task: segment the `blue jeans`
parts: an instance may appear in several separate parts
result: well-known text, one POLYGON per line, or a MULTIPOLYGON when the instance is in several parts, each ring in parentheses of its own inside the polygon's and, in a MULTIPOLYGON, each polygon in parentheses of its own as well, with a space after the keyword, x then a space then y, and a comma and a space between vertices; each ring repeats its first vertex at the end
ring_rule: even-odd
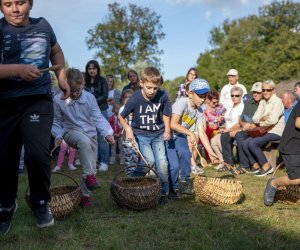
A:
POLYGON ((174 189, 178 189, 178 185, 179 169, 180 171, 180 177, 181 181, 188 180, 190 179, 191 167, 191 153, 188 146, 188 142, 186 136, 182 134, 174 135, 174 136, 175 137, 166 142, 166 149, 168 158, 169 166, 170 180, 171 184, 170 187, 174 189))
POLYGON ((263 148, 271 141, 276 141, 281 139, 281 136, 278 135, 273 133, 267 133, 267 134, 261 137, 254 137, 256 138, 249 137, 242 143, 242 147, 247 156, 249 160, 251 165, 252 165, 257 162, 260 166, 263 166, 266 162, 267 164, 267 160, 263 152, 263 148))
MULTIPOLYGON (((109 145, 105 138, 103 136, 102 137, 98 131, 97 137, 98 135, 98 160, 103 163, 108 164, 109 160, 109 145)), ((102 115, 108 120, 108 115, 107 111, 101 111, 102 115)))
MULTIPOLYGON (((166 155, 164 142, 162 134, 154 137, 149 137, 138 135, 135 136, 136 141, 143 156, 147 162, 148 166, 152 166, 155 165, 155 169, 162 183, 162 195, 163 195, 167 194, 169 190, 168 173, 168 164, 166 155)), ((137 172, 141 171, 137 169, 137 172)))

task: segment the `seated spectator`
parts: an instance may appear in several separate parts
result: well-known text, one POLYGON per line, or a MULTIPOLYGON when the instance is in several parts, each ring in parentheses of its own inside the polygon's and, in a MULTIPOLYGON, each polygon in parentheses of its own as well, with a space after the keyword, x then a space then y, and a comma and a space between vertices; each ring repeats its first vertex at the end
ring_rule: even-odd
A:
POLYGON ((208 92, 204 107, 203 106, 204 117, 206 121, 206 133, 209 139, 211 139, 212 135, 213 132, 219 129, 220 125, 222 127, 225 122, 224 117, 226 110, 223 106, 223 105, 219 103, 219 96, 218 92, 214 91, 209 91, 211 92, 208 92))
POLYGON ((294 86, 294 90, 299 100, 300 96, 300 81, 299 81, 297 82, 296 82, 294 86))
MULTIPOLYGON (((224 116, 225 122, 223 126, 225 126, 223 128, 219 128, 218 132, 211 140, 211 146, 213 150, 217 155, 220 161, 224 162, 222 151, 221 140, 221 133, 231 131, 231 128, 237 123, 238 123, 239 116, 240 116, 244 108, 244 104, 242 100, 243 92, 242 88, 237 86, 231 88, 231 92, 232 106, 227 109, 224 116)), ((225 171, 228 169, 221 162, 216 168, 220 171, 225 171)))
POLYGON ((284 107, 284 120, 285 124, 286 124, 292 111, 298 102, 296 94, 291 91, 287 90, 288 91, 284 91, 281 95, 281 99, 284 107))
POLYGON ((233 143, 235 142, 237 146, 237 149, 239 161, 239 166, 236 170, 239 174, 243 174, 250 170, 250 163, 242 148, 242 144, 245 139, 248 138, 248 135, 244 128, 248 126, 247 124, 251 123, 252 118, 262 98, 262 82, 257 82, 253 84, 251 90, 252 96, 245 104, 244 109, 240 117, 239 122, 232 127, 231 131, 227 132, 221 134, 221 142, 224 162, 232 166, 234 165, 233 153, 232 151, 233 143))
POLYGON ((242 143, 242 147, 244 151, 247 156, 252 167, 251 172, 255 173, 257 177, 265 176, 273 172, 273 168, 268 162, 263 152, 263 148, 271 141, 275 141, 280 140, 284 127, 284 121, 283 112, 284 108, 282 102, 280 98, 276 96, 275 89, 275 83, 271 80, 267 80, 262 83, 263 100, 260 101, 258 108, 253 117, 253 121, 256 126, 260 126, 275 125, 268 133, 261 137, 257 137, 253 138, 249 137, 242 143))

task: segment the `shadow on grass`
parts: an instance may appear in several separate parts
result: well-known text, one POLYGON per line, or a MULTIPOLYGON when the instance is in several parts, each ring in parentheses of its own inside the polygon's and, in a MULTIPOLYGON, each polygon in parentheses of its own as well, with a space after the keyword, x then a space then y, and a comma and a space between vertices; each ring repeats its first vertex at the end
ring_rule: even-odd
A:
MULTIPOLYGON (((111 172, 98 174, 98 178, 101 179, 102 187, 92 195, 93 207, 84 210, 80 208, 74 213, 63 220, 56 220, 56 227, 40 230, 35 227, 33 216, 24 201, 24 191, 27 184, 26 177, 21 178, 19 197, 20 208, 14 218, 11 231, 8 235, 0 237, 0 249, 168 249, 298 249, 300 244, 300 226, 297 219, 300 211, 299 207, 276 204, 272 207, 264 207, 261 198, 265 181, 247 176, 243 177, 244 187, 244 198, 241 204, 233 205, 226 207, 215 207, 203 204, 196 200, 182 200, 170 202, 166 205, 142 212, 136 212, 118 207, 111 198, 109 192, 110 182, 117 168, 113 168, 111 172), (255 185, 249 184, 250 179, 255 185)), ((80 171, 71 173, 79 178, 80 171)))

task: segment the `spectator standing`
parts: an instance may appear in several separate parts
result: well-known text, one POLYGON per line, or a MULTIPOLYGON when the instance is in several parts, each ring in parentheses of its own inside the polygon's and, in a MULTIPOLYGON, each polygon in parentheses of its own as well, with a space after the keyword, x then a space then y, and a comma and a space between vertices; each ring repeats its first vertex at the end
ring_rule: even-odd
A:
POLYGON ((25 162, 28 172, 30 195, 30 203, 36 219, 37 226, 41 228, 54 225, 54 220, 49 205, 51 197, 49 189, 51 172, 49 149, 53 116, 53 111, 51 91, 51 81, 49 71, 42 73, 39 69, 49 68, 49 59, 53 65, 60 65, 56 72, 60 87, 63 91, 61 98, 67 98, 69 94, 69 88, 65 79, 64 56, 50 24, 43 18, 33 18, 29 17, 33 4, 33 0, 14 1, 10 0, 0 0, 0 9, 4 16, 0 21, 0 125, 0 211, 0 234, 6 234, 10 229, 12 218, 17 209, 18 172, 21 149, 23 144, 26 153, 25 162))
MULTIPOLYGON (((85 71, 85 90, 93 94, 96 98, 99 107, 103 116, 108 120, 108 111, 107 113, 108 105, 107 103, 109 88, 105 77, 101 76, 101 71, 99 63, 95 60, 91 60, 86 64, 85 71)), ((109 151, 109 146, 107 142, 104 137, 98 134, 98 161, 100 162, 99 167, 99 171, 108 171, 109 151)))
POLYGON ((130 82, 129 81, 128 85, 124 86, 123 90, 122 88, 122 94, 125 90, 129 89, 132 89, 134 92, 140 89, 138 73, 135 70, 131 69, 130 69, 127 74, 127 77, 130 82))
POLYGON ((220 102, 225 108, 227 110, 231 107, 232 107, 231 89, 236 86, 241 88, 243 91, 243 96, 247 94, 247 91, 244 85, 239 83, 238 81, 239 77, 238 72, 236 69, 230 69, 227 74, 228 79, 229 83, 224 86, 221 90, 220 97, 220 102))
POLYGON ((121 104, 121 92, 115 88, 115 81, 113 76, 111 75, 107 75, 106 78, 108 85, 109 90, 107 102, 108 106, 107 113, 108 111, 108 117, 110 117, 114 114, 113 109, 114 105, 117 104, 121 104))
POLYGON ((124 163, 123 151, 122 146, 122 130, 121 125, 118 118, 119 112, 121 105, 119 104, 115 104, 113 108, 113 115, 109 118, 109 122, 114 132, 114 138, 115 142, 111 147, 111 155, 108 163, 112 165, 116 163, 117 148, 119 148, 120 156, 120 162, 122 166, 124 163))
POLYGON ((179 85, 178 90, 176 95, 176 99, 183 97, 187 97, 187 93, 186 95, 187 90, 186 89, 187 85, 191 83, 194 79, 198 78, 198 72, 196 68, 193 67, 189 69, 186 75, 185 81, 179 85))

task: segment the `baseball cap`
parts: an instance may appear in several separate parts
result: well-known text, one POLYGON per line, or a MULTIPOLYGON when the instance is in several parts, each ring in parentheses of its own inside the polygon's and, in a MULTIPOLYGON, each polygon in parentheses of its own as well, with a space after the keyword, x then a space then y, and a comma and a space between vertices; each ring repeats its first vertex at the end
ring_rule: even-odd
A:
POLYGON ((189 90, 194 92, 199 95, 200 94, 204 94, 211 90, 210 89, 208 82, 205 79, 197 78, 195 79, 191 82, 189 86, 189 90))
POLYGON ((251 90, 249 91, 254 92, 262 92, 262 82, 257 82, 253 84, 251 90))
POLYGON ((238 75, 238 71, 235 69, 230 69, 227 74, 228 77, 229 75, 232 76, 237 76, 238 75))

